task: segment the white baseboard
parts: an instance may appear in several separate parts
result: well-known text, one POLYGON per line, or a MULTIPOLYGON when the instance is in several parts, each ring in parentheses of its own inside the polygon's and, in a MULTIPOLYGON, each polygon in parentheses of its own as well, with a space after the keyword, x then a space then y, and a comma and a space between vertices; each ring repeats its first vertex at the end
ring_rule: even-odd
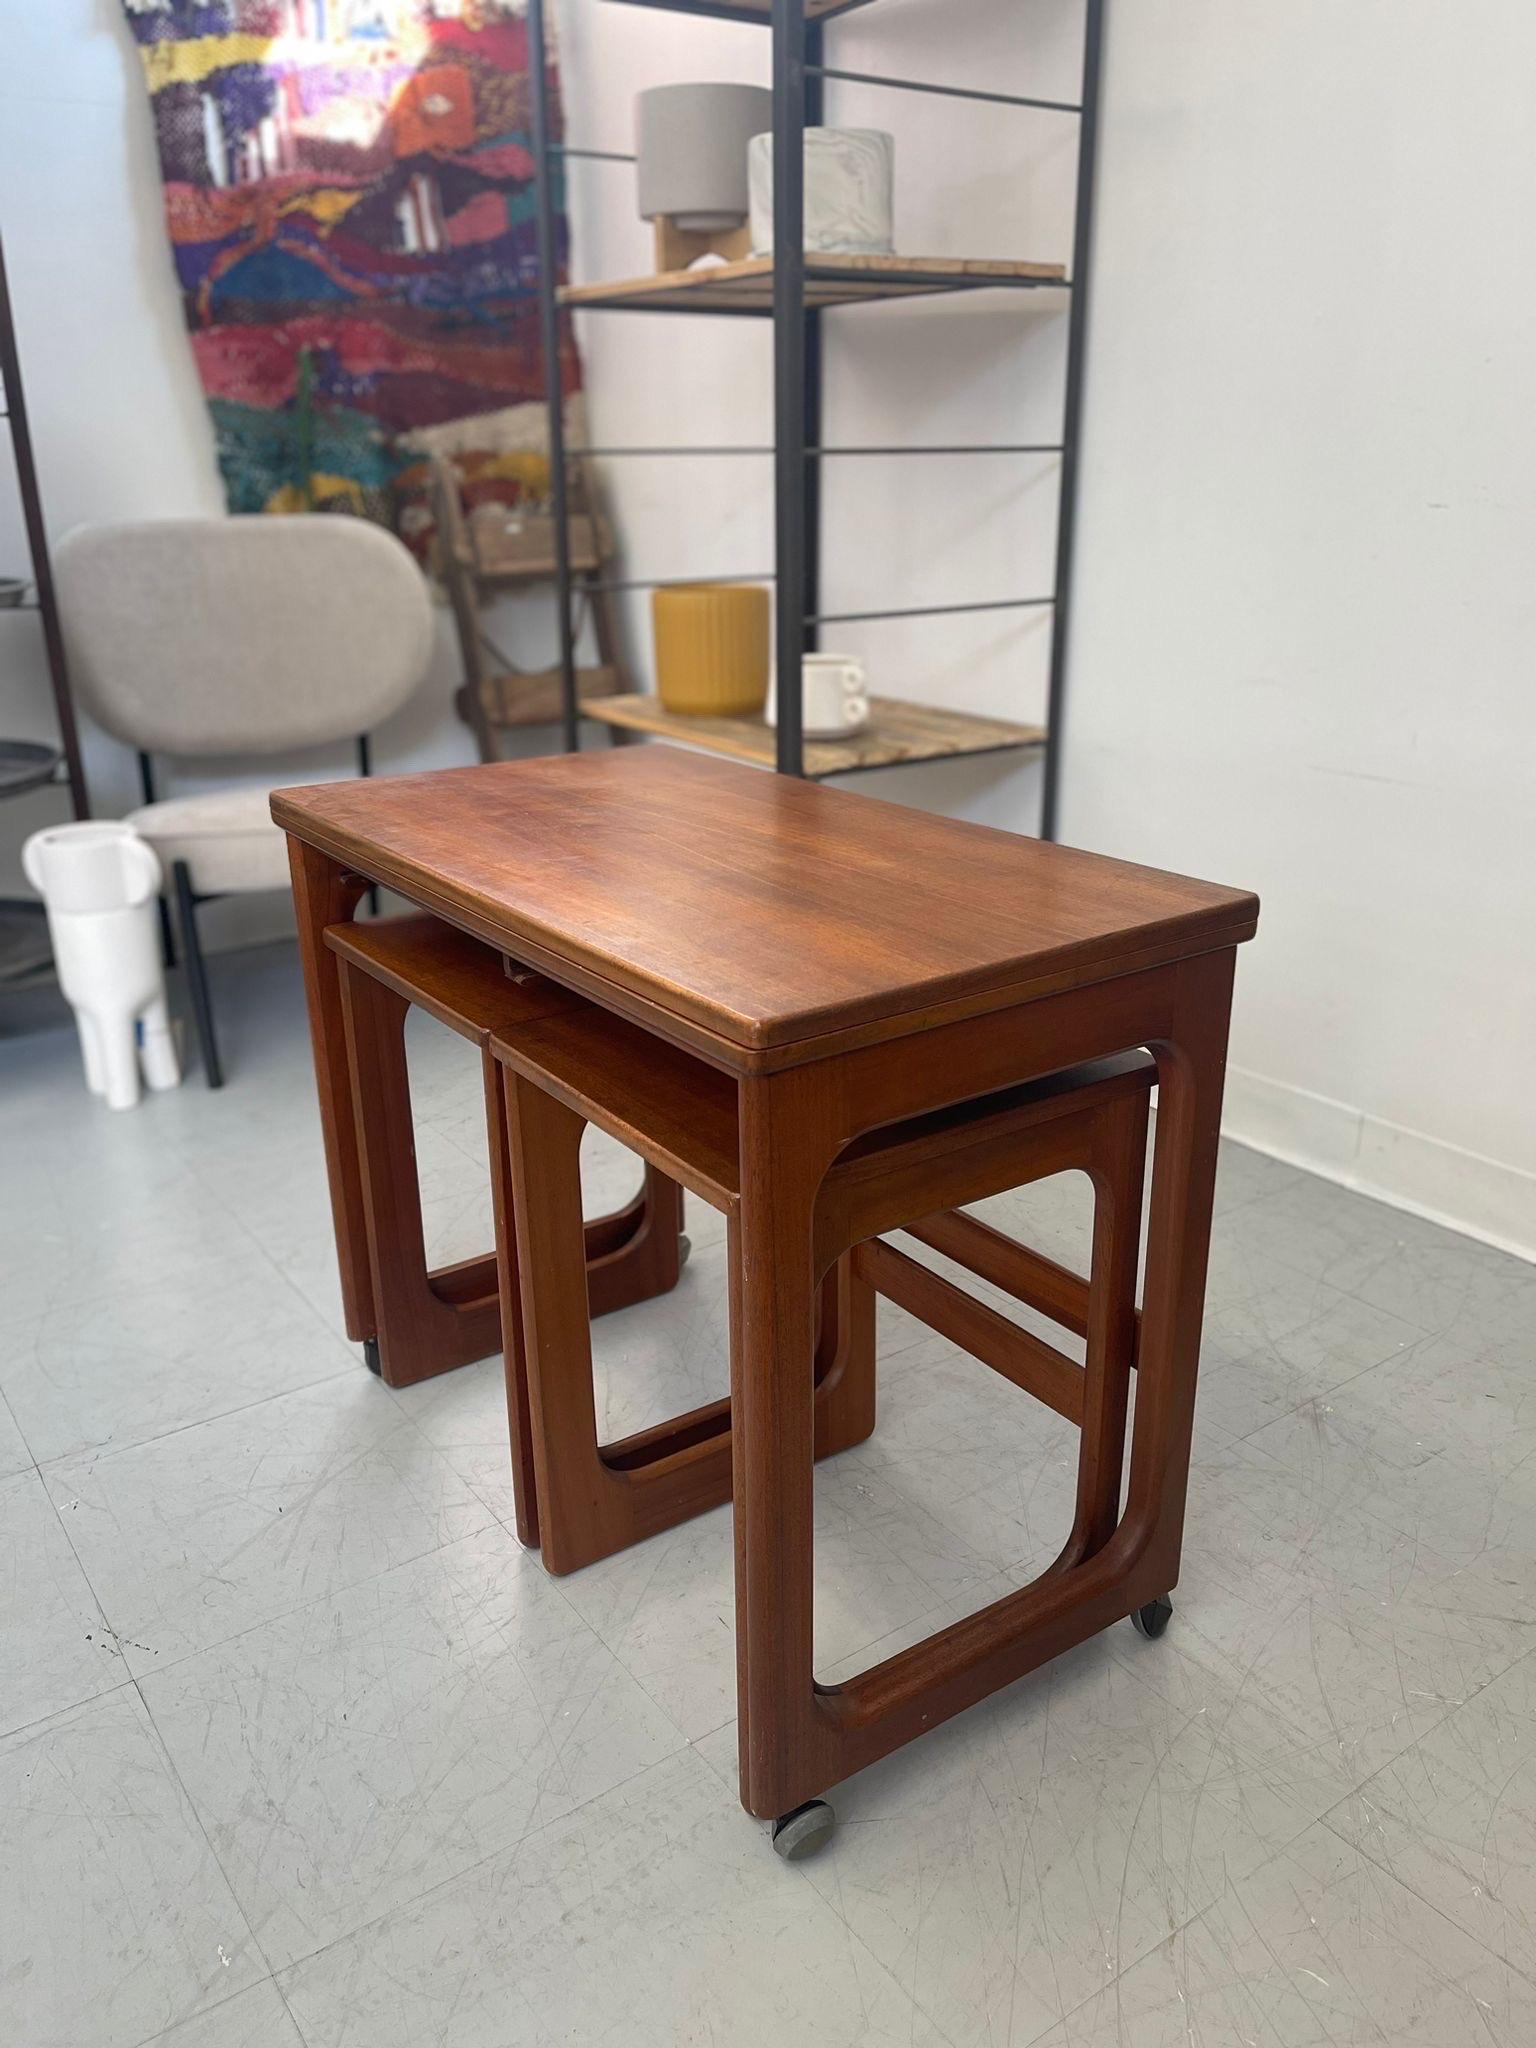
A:
POLYGON ((1536 1175, 1369 1115, 1359 1109, 1230 1065, 1227 1071, 1223 1123, 1225 1134, 1258 1150, 1521 1257, 1536 1262, 1536 1175))

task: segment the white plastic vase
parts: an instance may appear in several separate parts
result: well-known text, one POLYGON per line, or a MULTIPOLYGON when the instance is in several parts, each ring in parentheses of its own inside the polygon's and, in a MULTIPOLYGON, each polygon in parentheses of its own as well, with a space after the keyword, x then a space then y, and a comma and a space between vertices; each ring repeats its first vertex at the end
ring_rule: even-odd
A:
POLYGON ((155 907, 163 876, 155 852, 124 823, 86 822, 45 829, 29 837, 21 853, 27 879, 43 899, 60 985, 76 1016, 88 1088, 115 1109, 133 1108, 140 1097, 140 1069, 152 1090, 177 1086, 180 1072, 168 1016, 155 907))

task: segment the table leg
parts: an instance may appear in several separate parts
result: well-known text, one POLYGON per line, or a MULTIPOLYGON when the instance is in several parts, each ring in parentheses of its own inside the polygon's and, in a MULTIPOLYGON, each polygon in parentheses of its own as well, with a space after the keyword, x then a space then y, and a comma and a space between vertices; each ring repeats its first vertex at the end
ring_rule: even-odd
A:
POLYGON ((1182 1543, 1236 950, 1230 949, 1184 962, 1177 968, 1171 1025, 1166 1038, 1152 1048, 1158 1060, 1159 1093, 1139 1347, 1136 1417, 1125 1515, 1120 1534, 1137 1558, 1135 1570, 1143 1602, 1167 1594, 1177 1582, 1182 1543))
POLYGON ((591 1314, 596 1317, 673 1290, 680 1276, 683 1217, 683 1190, 651 1164, 646 1164, 641 1190, 627 1207, 586 1225, 587 1276, 591 1314))
POLYGON ((806 1795, 799 1788, 817 1741, 813 1670, 813 1354, 816 1293, 812 1248, 815 1198, 828 1161, 815 1133, 829 1124, 816 1116, 814 1080, 795 1073, 743 1080, 740 1087, 742 1187, 729 1255, 734 1287, 731 1341, 740 1791, 743 1806, 758 1817, 777 1818, 806 1795))
MULTIPOLYGON (((514 1220, 502 1269, 515 1280, 505 1295, 504 1318, 520 1307, 522 1342, 517 1355, 508 1344, 509 1396, 516 1445, 525 1411, 538 1504, 537 1525, 546 1567, 558 1576, 576 1570, 731 1499, 733 1479, 733 1402, 717 1401, 613 1443, 599 1444, 593 1382, 590 1323, 598 1305, 590 1267, 585 1282, 575 1248, 580 1242, 579 1115, 508 1067, 503 1073, 509 1189, 506 1208, 514 1220)), ((818 1290, 810 1368, 815 1456, 830 1456, 869 1436, 875 1416, 874 1293, 844 1258, 818 1290)), ((740 1298, 732 1291, 732 1324, 737 1322, 740 1298)))
POLYGON ((501 1330, 516 1534, 524 1546, 537 1549, 541 1539, 524 1330, 522 1290, 515 1220, 515 1200, 507 1129, 506 1070, 487 1048, 482 1052, 493 1204, 501 1330))
POLYGON ((840 1259, 822 1283, 815 1352, 813 1432, 817 1461, 865 1441, 872 1435, 876 1422, 876 1290, 860 1270, 851 1253, 840 1259))
MULTIPOLYGON (((495 1257, 473 1260, 433 1271, 428 1269, 405 1038, 408 998, 342 957, 340 966, 358 1153, 374 1289, 375 1330, 380 1374, 389 1386, 405 1387, 495 1352, 501 1347, 502 1331, 495 1257)), ((483 1067, 495 1065, 488 1052, 482 1052, 483 1067)), ((493 1151, 493 1200, 496 1179, 493 1151)))
POLYGON ((1107 1544, 1120 1520, 1126 1426, 1132 1366, 1137 1342, 1136 1291, 1146 1139, 1145 1103, 1125 1101, 1103 1110, 1096 1123, 1093 1172, 1095 1204, 1086 1337, 1084 1397, 1074 1527, 1057 1568, 1080 1562, 1107 1544))
POLYGON ((522 1347, 544 1563, 552 1573, 568 1572, 619 1545, 610 1541, 609 1523, 614 1505, 591 1450, 596 1441, 596 1419, 585 1273, 575 1249, 583 1243, 579 1152, 584 1121, 574 1112, 509 1068, 502 1068, 516 1255, 524 1342, 522 1347))
POLYGON ((738 1684, 742 1805, 761 1818, 779 1818, 854 1772, 1169 1592, 1177 1579, 1191 1440, 1234 957, 1231 951, 1180 964, 1153 1013, 1137 1020, 1158 1061, 1160 1095, 1145 1296, 1136 1354, 1140 1372, 1126 1509, 1117 1518, 1124 1383, 1133 1341, 1136 1145, 1119 1117, 1105 1115, 1098 1178, 1118 1191, 1099 1224, 1087 1319, 1093 1387, 1085 1402, 1084 1474, 1073 1532, 1062 1558, 1029 1585, 842 1684, 817 1687, 813 1676, 810 1301, 807 1249, 813 1241, 817 1182, 825 1169, 813 1133, 837 1125, 818 1098, 814 1078, 795 1073, 743 1082, 739 1310, 733 1353, 736 1465, 738 1684))
POLYGON ((323 941, 327 926, 350 921, 367 886, 364 880, 313 847, 290 834, 288 844, 299 953, 305 987, 346 1332, 353 1341, 372 1341, 376 1332, 372 1276, 347 1051, 338 957, 323 941))

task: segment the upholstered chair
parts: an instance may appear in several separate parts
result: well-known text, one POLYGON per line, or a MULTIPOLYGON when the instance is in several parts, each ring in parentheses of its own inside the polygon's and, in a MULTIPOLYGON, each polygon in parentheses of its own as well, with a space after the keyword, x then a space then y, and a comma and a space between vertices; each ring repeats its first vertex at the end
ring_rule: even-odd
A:
POLYGON ((145 803, 128 820, 158 854, 175 898, 193 1013, 209 1086, 223 1082, 196 911, 210 898, 288 888, 285 840, 268 815, 269 786, 303 779, 302 751, 355 737, 361 773, 369 772, 369 734, 415 692, 430 666, 434 627, 426 582, 405 547, 380 527, 343 515, 178 520, 86 526, 66 536, 54 555, 56 578, 73 679, 82 699, 102 727, 137 750, 145 803), (270 783, 156 800, 154 757, 222 761, 284 756, 270 783))

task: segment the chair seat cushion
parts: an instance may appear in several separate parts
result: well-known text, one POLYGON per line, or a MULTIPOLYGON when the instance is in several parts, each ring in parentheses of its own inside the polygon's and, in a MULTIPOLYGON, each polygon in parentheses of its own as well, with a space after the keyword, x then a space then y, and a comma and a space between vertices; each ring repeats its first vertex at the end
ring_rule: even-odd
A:
POLYGON ((160 856, 169 888, 173 862, 186 861, 195 891, 207 895, 287 889, 290 880, 285 835, 272 821, 269 809, 270 789, 264 787, 230 789, 156 802, 131 813, 126 821, 160 856))

